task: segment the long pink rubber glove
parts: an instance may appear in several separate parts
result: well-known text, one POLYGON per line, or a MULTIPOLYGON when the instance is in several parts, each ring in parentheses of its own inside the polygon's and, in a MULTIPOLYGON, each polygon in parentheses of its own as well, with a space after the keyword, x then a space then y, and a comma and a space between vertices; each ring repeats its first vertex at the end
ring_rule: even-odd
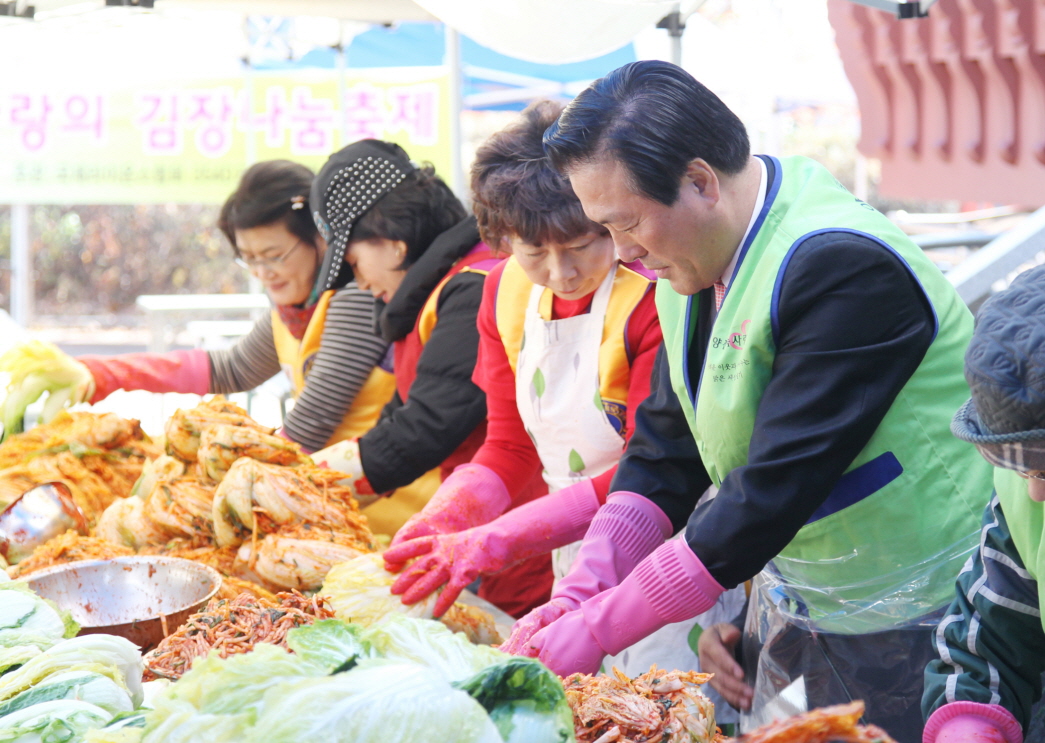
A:
POLYGON ((450 608, 463 589, 484 573, 495 573, 521 560, 565 546, 582 538, 600 505, 592 481, 587 479, 511 510, 489 523, 451 534, 432 535, 401 543, 384 553, 385 562, 397 567, 414 557, 419 558, 406 568, 390 589, 393 594, 402 595, 403 604, 412 604, 423 599, 440 586, 446 584, 433 610, 437 618, 450 608))
POLYGON ((617 492, 611 494, 593 519, 569 574, 558 581, 548 603, 531 611, 514 625, 511 637, 500 647, 503 651, 519 655, 535 656, 535 651, 529 647, 529 641, 536 632, 565 614, 579 608, 582 602, 620 583, 640 561, 672 534, 671 522, 661 509, 644 496, 627 492, 617 492))
POLYGON ((639 564, 619 585, 583 602, 578 610, 568 613, 533 636, 529 642, 541 661, 561 677, 577 672, 591 674, 597 672, 604 656, 618 653, 666 625, 692 618, 710 609, 725 589, 712 577, 700 560, 683 540, 676 539, 663 544, 639 564))
POLYGON ((943 705, 934 712, 926 723, 923 733, 923 743, 1023 743, 1023 732, 1018 722, 1012 713, 1000 705, 991 705, 968 701, 960 701, 943 705))
POLYGON ((114 356, 81 356, 76 359, 87 367, 95 380, 95 392, 89 402, 93 404, 102 400, 118 389, 163 392, 192 393, 202 395, 210 392, 211 374, 209 356, 206 351, 198 349, 156 353, 133 353, 114 356))
MULTIPOLYGON (((488 523, 507 510, 511 501, 507 488, 496 473, 483 465, 469 463, 460 466, 445 480, 422 510, 413 516, 399 529, 391 543, 393 547, 413 539, 430 535, 451 533, 488 523)), ((393 567, 386 565, 390 571, 401 569, 401 565, 393 567)))

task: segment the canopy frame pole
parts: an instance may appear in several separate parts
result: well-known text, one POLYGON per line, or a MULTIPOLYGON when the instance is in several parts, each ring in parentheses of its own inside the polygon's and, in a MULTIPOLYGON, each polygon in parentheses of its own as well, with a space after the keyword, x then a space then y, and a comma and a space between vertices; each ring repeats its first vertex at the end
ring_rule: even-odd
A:
POLYGON ((670 43, 669 61, 678 66, 682 66, 682 37, 685 30, 685 18, 683 18, 680 5, 676 5, 673 11, 661 19, 657 24, 657 28, 663 29, 667 31, 670 43))
POLYGON ((27 328, 32 318, 33 298, 32 258, 30 249, 29 230, 29 204, 11 204, 10 221, 11 289, 11 316, 22 328, 27 328))
MULTIPOLYGON (((245 169, 255 164, 257 160, 256 126, 254 113, 255 91, 255 79, 252 57, 252 47, 249 28, 249 17, 243 16, 243 36, 245 47, 244 53, 240 60, 243 79, 244 90, 243 94, 244 98, 243 113, 247 121, 245 129, 246 144, 245 151, 245 169)), ((263 291, 263 286, 260 280, 252 271, 247 271, 247 292, 257 295, 263 291)), ((153 325, 152 339, 155 344, 156 338, 166 331, 161 327, 160 331, 153 325)), ((166 340, 158 341, 164 346, 161 350, 165 350, 166 340)), ((152 322, 161 322, 154 318, 152 322)))
POLYGON ((452 189, 463 201, 467 201, 467 196, 462 161, 462 133, 461 120, 463 109, 463 74, 461 53, 460 36, 457 30, 445 23, 445 63, 449 80, 449 99, 451 172, 450 176, 452 189))
POLYGON ((346 105, 347 83, 346 79, 347 69, 347 59, 344 21, 338 20, 338 42, 334 49, 336 66, 338 103, 337 108, 340 124, 338 149, 343 148, 348 145, 348 111, 346 105))
POLYGON ((249 27, 249 17, 243 16, 243 31, 245 46, 245 52, 241 59, 241 67, 243 75, 245 106, 243 111, 247 118, 246 135, 246 167, 249 167, 257 162, 257 151, 255 134, 254 105, 255 91, 252 52, 249 27))

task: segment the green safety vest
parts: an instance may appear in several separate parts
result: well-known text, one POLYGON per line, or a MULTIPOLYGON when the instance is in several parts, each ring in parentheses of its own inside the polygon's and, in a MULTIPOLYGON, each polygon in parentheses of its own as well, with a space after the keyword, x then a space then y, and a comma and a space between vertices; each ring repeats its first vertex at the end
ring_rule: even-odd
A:
MULTIPOLYGON (((1028 483, 1013 470, 995 468, 994 481, 997 494, 1015 546, 1027 570, 1035 581, 1041 582, 1040 576, 1045 575, 1045 538, 1045 504, 1031 500, 1028 493, 1028 483)), ((1045 592, 1039 591, 1039 608, 1045 609, 1042 604, 1045 599, 1045 592)), ((1043 610, 1041 620, 1045 630, 1045 610, 1043 610)))
POLYGON ((746 465, 757 411, 774 366, 780 284, 791 253, 806 239, 826 231, 858 233, 876 240, 903 260, 932 304, 937 320, 936 334, 922 362, 896 398, 874 435, 843 475, 823 505, 771 564, 783 578, 792 610, 821 631, 857 634, 894 627, 948 604, 953 594, 954 579, 976 542, 980 515, 992 491, 990 467, 973 448, 955 438, 948 430, 952 414, 970 395, 963 374, 963 356, 973 328, 972 316, 949 283, 911 240, 876 210, 851 196, 821 165, 802 157, 773 160, 776 170, 763 207, 741 251, 729 289, 713 327, 698 387, 693 390, 687 370, 687 350, 697 324, 698 302, 673 291, 667 281, 658 282, 656 297, 674 388, 686 414, 701 457, 714 484, 719 487, 733 469, 746 465))

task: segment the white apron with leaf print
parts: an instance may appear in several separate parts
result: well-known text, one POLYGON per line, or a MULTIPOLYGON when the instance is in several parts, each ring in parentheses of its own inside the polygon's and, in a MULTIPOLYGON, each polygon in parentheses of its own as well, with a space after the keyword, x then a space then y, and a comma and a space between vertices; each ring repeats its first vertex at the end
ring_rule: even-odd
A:
MULTIPOLYGON (((520 416, 542 462, 544 479, 552 492, 601 474, 617 464, 623 452, 625 441, 608 420, 599 393, 599 355, 606 312, 616 273, 615 263, 595 293, 588 313, 569 318, 546 321, 540 315, 539 304, 546 287, 533 285, 526 310, 523 339, 516 366, 516 397, 520 416)), ((552 552, 553 571, 557 581, 567 573, 581 543, 577 542, 552 552)))
MULTIPOLYGON (((545 288, 535 285, 531 290, 525 316, 523 340, 516 367, 516 397, 520 416, 544 467, 543 475, 550 493, 605 472, 618 463, 626 443, 606 416, 599 391, 599 355, 606 312, 616 273, 616 264, 596 291, 588 313, 570 318, 546 321, 540 316, 539 303, 545 288)), ((740 587, 726 593, 710 611, 693 620, 668 625, 615 656, 605 658, 603 668, 608 671, 613 665, 631 677, 645 673, 653 663, 664 669, 700 670, 695 645, 703 627, 733 619, 744 607, 744 588, 740 587)), ((553 570, 556 582, 568 573, 582 542, 577 542, 552 552, 553 570)), ((723 722, 729 722, 733 711, 709 686, 705 691, 718 703, 723 722)))

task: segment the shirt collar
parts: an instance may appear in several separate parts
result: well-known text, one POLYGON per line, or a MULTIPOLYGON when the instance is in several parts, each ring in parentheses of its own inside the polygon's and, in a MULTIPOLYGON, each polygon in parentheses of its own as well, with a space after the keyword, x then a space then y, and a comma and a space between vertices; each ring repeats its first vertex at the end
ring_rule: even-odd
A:
POLYGON ((764 205, 767 193, 768 172, 765 162, 760 158, 756 158, 760 166, 760 181, 758 195, 746 230, 734 252, 731 260, 726 269, 720 278, 721 283, 728 288, 732 279, 740 253, 740 249, 746 241, 764 205))

